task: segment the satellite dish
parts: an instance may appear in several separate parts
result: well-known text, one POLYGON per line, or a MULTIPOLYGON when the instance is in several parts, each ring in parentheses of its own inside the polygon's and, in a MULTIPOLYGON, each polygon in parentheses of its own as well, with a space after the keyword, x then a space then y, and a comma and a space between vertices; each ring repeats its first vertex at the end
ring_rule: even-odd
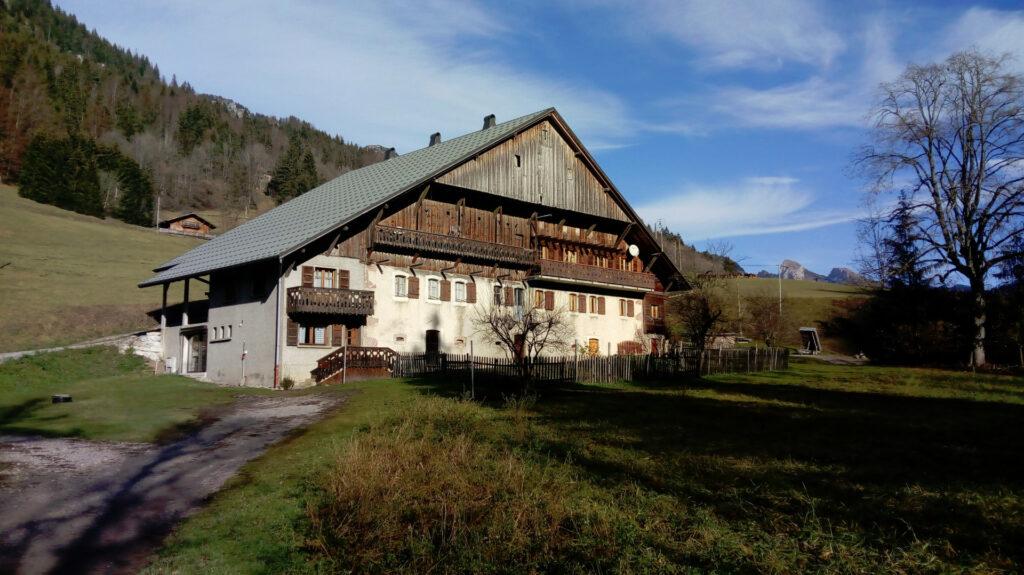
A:
POLYGON ((636 257, 638 256, 640 252, 638 247, 634 244, 630 244, 628 247, 628 252, 631 257, 636 257))

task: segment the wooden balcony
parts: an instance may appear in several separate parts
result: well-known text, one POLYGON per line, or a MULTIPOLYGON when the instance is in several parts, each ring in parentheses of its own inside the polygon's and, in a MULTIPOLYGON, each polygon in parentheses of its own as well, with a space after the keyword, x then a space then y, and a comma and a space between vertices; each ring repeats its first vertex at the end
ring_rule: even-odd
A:
POLYGON ((374 230, 373 244, 377 250, 381 247, 392 248, 449 259, 463 258, 489 263, 498 263, 528 266, 534 262, 534 253, 530 249, 461 237, 379 225, 374 230))
POLYGON ((354 290, 335 288, 294 287, 287 289, 287 313, 347 315, 372 315, 374 311, 374 293, 370 291, 354 290))
POLYGON ((652 291, 655 287, 655 275, 648 273, 641 273, 607 268, 595 266, 540 259, 537 264, 533 277, 539 279, 571 280, 575 282, 580 282, 652 291))
POLYGON ((667 327, 664 318, 656 318, 648 316, 644 316, 644 333, 651 334, 667 335, 667 327))

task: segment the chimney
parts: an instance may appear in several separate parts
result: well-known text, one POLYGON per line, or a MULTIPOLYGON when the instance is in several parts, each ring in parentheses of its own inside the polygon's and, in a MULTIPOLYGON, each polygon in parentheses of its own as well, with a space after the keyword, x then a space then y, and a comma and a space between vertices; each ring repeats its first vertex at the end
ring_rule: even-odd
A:
POLYGON ((487 129, 496 126, 496 117, 494 114, 490 114, 484 117, 483 129, 487 129))
POLYGON ((433 146, 440 143, 441 141, 441 136, 440 132, 436 132, 430 136, 429 145, 429 146, 433 146))
POLYGON ((394 147, 391 147, 386 150, 384 155, 384 159, 386 160, 394 158, 398 156, 398 155, 394 147))

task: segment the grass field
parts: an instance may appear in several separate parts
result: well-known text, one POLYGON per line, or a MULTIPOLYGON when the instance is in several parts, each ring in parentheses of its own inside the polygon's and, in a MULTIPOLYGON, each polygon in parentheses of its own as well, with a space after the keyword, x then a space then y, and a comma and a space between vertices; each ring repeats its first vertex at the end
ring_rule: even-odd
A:
MULTIPOLYGON (((864 288, 857 286, 800 280, 783 280, 782 285, 784 300, 784 313, 793 327, 783 338, 783 343, 793 346, 800 345, 799 335, 795 328, 806 326, 818 327, 823 346, 829 351, 844 353, 855 353, 860 350, 849 349, 843 341, 823 328, 820 322, 829 321, 842 311, 836 308, 835 301, 869 297, 869 293, 864 288)), ((763 278, 737 278, 729 281, 741 297, 753 295, 768 294, 777 298, 779 291, 779 283, 777 279, 763 278)))
POLYGON ((1024 560, 1024 385, 1017 379, 931 370, 836 366, 797 362, 788 373, 717 377, 689 384, 579 386, 531 398, 479 403, 457 400, 459 389, 428 381, 358 382, 350 406, 256 461, 204 510, 175 531, 149 573, 389 572, 606 573, 763 572, 776 573, 1013 572, 1024 560))
MULTIPOLYGON (((92 218, 20 198, 13 187, 0 186, 0 267, 0 352, 60 345, 133 330, 153 325, 146 313, 160 306, 160 288, 138 289, 135 284, 149 276, 153 267, 197 245, 200 240, 166 235, 115 221, 92 218)), ((170 302, 178 302, 182 296, 175 291, 170 302)))
POLYGON ((156 376, 141 357, 121 354, 111 346, 36 355, 0 364, 0 434, 23 434, 90 439, 147 442, 170 437, 195 423, 202 410, 231 402, 235 396, 244 393, 271 393, 263 390, 220 387, 179 376, 169 375, 156 376), (74 396, 71 403, 51 404, 50 395, 65 392, 74 396))

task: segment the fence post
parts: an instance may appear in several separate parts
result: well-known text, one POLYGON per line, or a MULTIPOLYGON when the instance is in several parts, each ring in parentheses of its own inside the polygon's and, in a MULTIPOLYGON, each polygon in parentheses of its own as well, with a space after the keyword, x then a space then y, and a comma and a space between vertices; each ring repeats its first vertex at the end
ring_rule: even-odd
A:
POLYGON ((471 399, 475 399, 475 384, 474 351, 473 342, 471 339, 470 344, 470 369, 471 391, 471 399))

